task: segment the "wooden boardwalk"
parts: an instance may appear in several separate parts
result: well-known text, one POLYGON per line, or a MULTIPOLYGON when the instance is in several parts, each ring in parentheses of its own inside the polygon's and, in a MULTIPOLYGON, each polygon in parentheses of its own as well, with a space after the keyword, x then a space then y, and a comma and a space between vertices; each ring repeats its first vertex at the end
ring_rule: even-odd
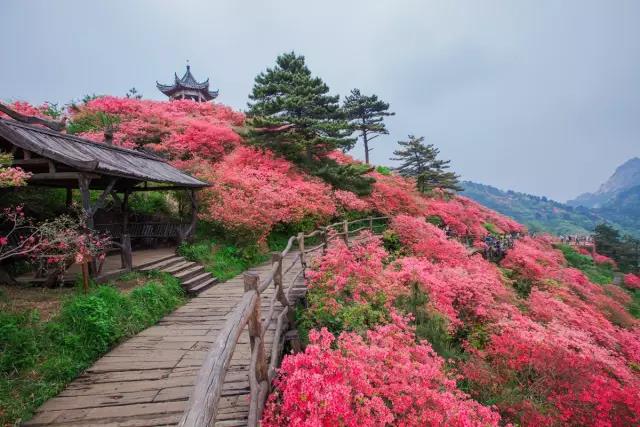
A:
MULTIPOLYGON (((177 425, 181 418, 202 362, 209 348, 215 341, 228 316, 244 294, 243 277, 239 276, 209 289, 165 317, 156 325, 125 341, 104 356, 59 394, 41 406, 34 417, 24 425, 35 426, 154 426, 177 425)), ((216 426, 246 426, 249 403, 248 369, 251 355, 246 327, 234 352, 231 366, 226 376, 216 426)), ((273 287, 261 294, 262 313, 267 313, 273 287)), ((264 277, 271 269, 271 263, 267 263, 250 270, 264 277)), ((299 274, 293 289, 298 295, 304 292, 303 276, 299 274)), ((301 271, 300 262, 285 275, 285 281, 290 281, 301 271)), ((271 329, 265 336, 266 352, 270 353, 274 334, 271 329)), ((289 263, 300 254, 293 250, 284 259, 289 263)), ((274 318, 281 312, 276 310, 274 318)))

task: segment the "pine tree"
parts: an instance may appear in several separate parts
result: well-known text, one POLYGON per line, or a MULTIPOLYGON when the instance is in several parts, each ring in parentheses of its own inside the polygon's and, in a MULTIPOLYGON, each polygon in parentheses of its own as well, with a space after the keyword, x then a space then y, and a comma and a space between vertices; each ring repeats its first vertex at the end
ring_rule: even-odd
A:
POLYGON ((265 146, 297 163, 308 166, 324 157, 327 153, 336 149, 344 149, 353 145, 354 140, 349 137, 352 132, 343 116, 339 103, 339 95, 329 95, 329 88, 321 78, 313 76, 305 63, 305 57, 292 52, 280 55, 276 60, 276 66, 260 73, 256 78, 250 98, 248 117, 251 128, 251 140, 258 145, 265 146))
POLYGON ((459 184, 458 177, 455 173, 448 171, 450 160, 438 160, 439 149, 430 144, 424 145, 424 137, 417 138, 413 135, 408 135, 408 141, 397 141, 402 148, 393 152, 395 156, 392 160, 402 161, 402 165, 396 169, 402 176, 415 178, 417 187, 420 192, 426 193, 436 188, 440 188, 455 191, 461 191, 459 184))
POLYGON ((370 169, 361 165, 341 165, 325 155, 339 148, 345 150, 353 146, 356 140, 350 137, 353 132, 349 125, 339 104, 339 96, 329 95, 329 87, 318 77, 314 77, 306 65, 304 57, 291 52, 279 56, 276 60, 276 66, 268 69, 257 76, 250 98, 248 117, 249 141, 258 146, 268 148, 304 168, 310 173, 325 180, 337 188, 352 191, 360 195, 369 194, 374 179, 365 175, 370 169))
POLYGON ((343 105, 343 109, 351 127, 354 132, 358 132, 363 141, 365 154, 365 162, 369 165, 369 154, 372 149, 368 146, 372 140, 381 135, 389 133, 384 122, 384 117, 395 115, 395 112, 389 112, 389 104, 379 99, 375 94, 370 96, 362 95, 359 89, 353 89, 350 95, 346 97, 343 105))

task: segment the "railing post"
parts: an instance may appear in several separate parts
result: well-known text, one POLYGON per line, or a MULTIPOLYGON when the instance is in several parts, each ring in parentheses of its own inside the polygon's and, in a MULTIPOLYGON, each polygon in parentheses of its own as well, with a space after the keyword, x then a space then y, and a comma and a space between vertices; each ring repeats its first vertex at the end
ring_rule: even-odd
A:
POLYGON ((324 227, 322 231, 323 247, 322 251, 324 256, 325 255, 328 248, 328 231, 327 227, 324 227))
POLYGON ((305 247, 305 243, 304 232, 300 232, 297 236, 297 239, 300 253, 300 257, 301 265, 303 269, 303 277, 305 277, 306 264, 305 263, 305 253, 304 255, 305 247))
POLYGON ((345 219, 343 223, 343 238, 346 245, 348 246, 349 242, 349 224, 347 220, 345 219))
MULTIPOLYGON (((279 264, 274 275, 274 284, 276 292, 276 297, 283 307, 287 307, 287 319, 289 328, 293 328, 295 325, 295 317, 294 308, 290 303, 284 291, 283 277, 282 272, 282 262, 283 258, 280 253, 272 253, 272 262, 279 264)), ((294 351, 298 352, 301 351, 301 345, 299 340, 293 340, 292 344, 294 351)), ((269 321, 270 319, 265 320, 269 321)))
POLYGON ((374 230, 373 227, 373 217, 371 216, 368 218, 369 222, 369 228, 371 232, 372 234, 374 230))
POLYGON ((259 351, 256 368, 256 376, 259 383, 267 378, 267 371, 264 348, 264 344, 260 339, 261 332, 260 301, 260 295, 258 290, 259 282, 259 276, 254 273, 244 273, 244 288, 245 292, 255 290, 258 294, 258 300, 250 317, 248 323, 248 329, 250 337, 251 351, 259 351))

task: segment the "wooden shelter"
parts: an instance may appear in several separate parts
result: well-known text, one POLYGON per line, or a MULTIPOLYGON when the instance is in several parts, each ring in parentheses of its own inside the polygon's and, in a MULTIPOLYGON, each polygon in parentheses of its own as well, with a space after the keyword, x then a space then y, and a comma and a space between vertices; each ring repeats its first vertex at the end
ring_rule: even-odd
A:
MULTIPOLYGON (((164 237, 176 237, 180 240, 187 238, 195 229, 197 218, 197 204, 195 192, 208 184, 193 177, 168 164, 166 160, 149 153, 114 146, 107 143, 98 143, 50 129, 10 120, 0 119, 0 152, 10 152, 13 156, 13 164, 32 174, 28 184, 67 189, 67 201, 70 205, 73 189, 79 189, 88 228, 95 229, 94 216, 110 196, 120 206, 123 213, 122 223, 110 230, 112 236, 119 239, 124 253, 128 250, 130 264, 130 231, 135 231, 137 237, 161 237, 155 234, 162 233, 164 237), (138 224, 132 228, 128 221, 128 201, 130 193, 138 191, 159 191, 164 190, 186 190, 191 199, 191 222, 186 224, 138 224), (90 190, 99 190, 99 197, 92 203, 90 190)), ((123 265, 127 262, 123 255, 123 265)))

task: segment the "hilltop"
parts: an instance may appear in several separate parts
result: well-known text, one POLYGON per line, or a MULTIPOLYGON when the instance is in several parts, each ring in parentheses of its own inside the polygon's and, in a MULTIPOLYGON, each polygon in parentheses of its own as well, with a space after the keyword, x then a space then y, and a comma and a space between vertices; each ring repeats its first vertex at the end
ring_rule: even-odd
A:
MULTIPOLYGON (((599 208, 610 209, 621 204, 628 195, 622 194, 640 186, 640 158, 636 157, 627 161, 618 167, 610 178, 600 186, 598 190, 592 193, 584 193, 572 200, 566 201, 569 206, 583 206, 589 208, 599 208)), ((638 194, 640 189, 636 188, 632 193, 638 194)))

